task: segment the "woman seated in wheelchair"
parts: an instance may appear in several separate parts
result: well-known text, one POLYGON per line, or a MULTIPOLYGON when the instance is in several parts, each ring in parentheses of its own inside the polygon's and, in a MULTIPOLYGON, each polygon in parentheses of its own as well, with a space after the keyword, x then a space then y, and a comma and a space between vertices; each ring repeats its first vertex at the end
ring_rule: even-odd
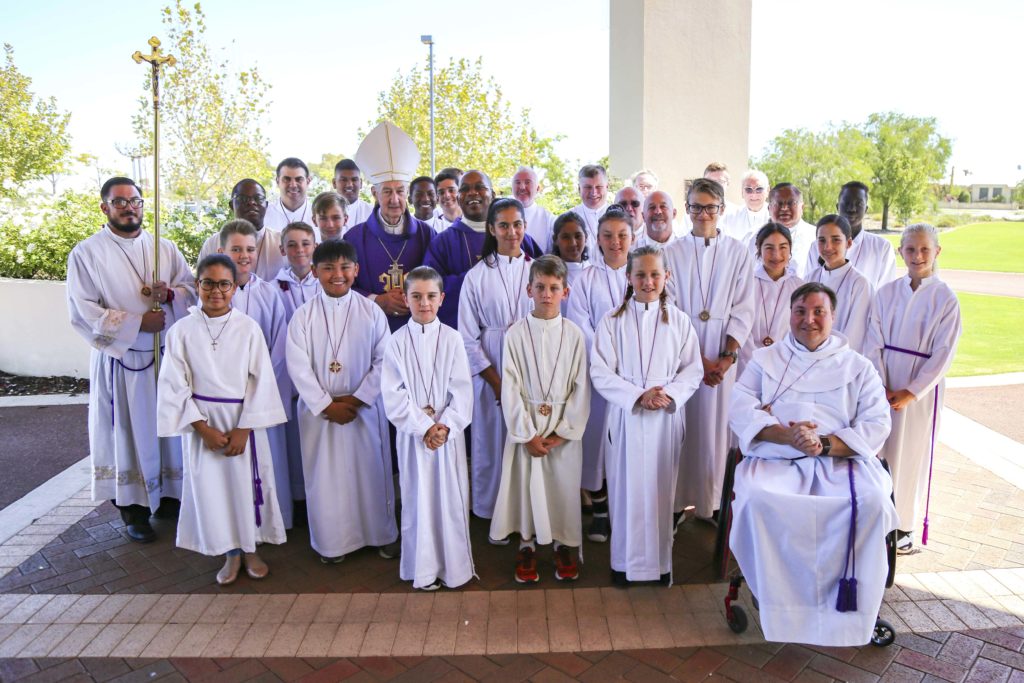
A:
POLYGON ((756 350, 733 394, 729 423, 746 458, 736 467, 730 547, 759 605, 762 628, 767 640, 833 646, 864 645, 870 640, 883 596, 887 572, 886 534, 897 528, 897 515, 891 499, 892 481, 876 456, 890 431, 890 416, 884 388, 871 362, 850 348, 844 335, 832 331, 836 294, 821 283, 807 283, 795 290, 791 297, 790 333, 779 343, 756 350))

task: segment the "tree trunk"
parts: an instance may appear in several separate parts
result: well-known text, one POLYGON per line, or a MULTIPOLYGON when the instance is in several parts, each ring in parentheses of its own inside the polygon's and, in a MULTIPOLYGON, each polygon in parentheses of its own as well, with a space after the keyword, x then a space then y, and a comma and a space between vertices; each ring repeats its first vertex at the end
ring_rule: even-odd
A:
POLYGON ((882 231, 886 231, 888 228, 888 222, 889 208, 890 204, 888 200, 883 200, 882 224, 881 227, 882 231))

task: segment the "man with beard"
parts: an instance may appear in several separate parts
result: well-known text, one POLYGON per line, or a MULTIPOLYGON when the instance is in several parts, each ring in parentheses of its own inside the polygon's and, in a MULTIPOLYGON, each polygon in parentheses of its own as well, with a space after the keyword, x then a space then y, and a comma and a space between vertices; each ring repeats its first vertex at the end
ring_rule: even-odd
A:
POLYGON ((619 190, 615 197, 615 203, 622 208, 625 213, 629 216, 631 226, 633 230, 633 239, 634 241, 640 238, 644 231, 645 224, 644 222, 643 209, 645 197, 639 190, 631 186, 626 186, 619 190))
MULTIPOLYGON (((232 191, 230 204, 235 218, 241 218, 249 221, 257 230, 257 252, 254 270, 257 276, 266 281, 273 281, 281 268, 288 265, 282 253, 280 233, 263 225, 267 209, 267 199, 265 190, 261 184, 251 179, 243 179, 236 184, 232 191)), ((219 231, 211 235, 204 243, 200 251, 198 261, 219 251, 220 245, 219 231)))
POLYGON ((421 265, 430 243, 436 236, 434 229, 408 214, 406 190, 408 181, 419 163, 420 155, 412 139, 392 123, 382 122, 364 138, 356 154, 359 164, 367 170, 367 177, 373 182, 372 192, 377 204, 366 221, 348 230, 344 239, 353 245, 358 255, 359 268, 354 285, 355 290, 374 301, 387 316, 392 333, 409 321, 409 309, 405 302, 403 285, 406 273, 421 265))
MULTIPOLYGON (((179 439, 158 439, 156 425, 156 385, 153 336, 183 317, 195 299, 194 278, 182 254, 173 243, 163 238, 160 243, 161 280, 154 277, 154 237, 141 229, 144 202, 137 185, 130 178, 114 177, 102 184, 100 208, 108 220, 104 228, 75 246, 68 258, 67 277, 68 304, 72 327, 92 346, 90 368, 89 433, 93 500, 111 500, 120 510, 130 540, 146 543, 156 538, 148 517, 161 506, 161 498, 181 500, 182 460, 179 439)), ((176 504, 168 501, 165 510, 172 514, 176 504)))
POLYGON ((645 221, 645 229, 643 234, 635 240, 631 250, 643 246, 653 245, 664 249, 677 238, 673 227, 677 214, 671 197, 667 192, 656 190, 648 195, 643 206, 643 214, 645 221))
POLYGON ((362 181, 360 169, 356 162, 351 159, 342 159, 335 166, 332 185, 337 192, 343 196, 347 203, 347 221, 342 233, 342 237, 347 230, 366 221, 372 212, 371 204, 360 198, 359 194, 362 186, 362 181))
POLYGON ((456 168, 444 168, 434 178, 436 191, 438 199, 438 207, 435 211, 435 215, 441 222, 442 227, 437 231, 439 232, 449 227, 463 215, 458 198, 459 189, 463 174, 461 170, 456 168))
MULTIPOLYGON (((817 267, 816 227, 802 220, 803 203, 800 189, 791 183, 783 182, 773 186, 769 196, 769 209, 772 221, 780 223, 789 229, 792 237, 791 266, 799 277, 803 277, 817 267), (813 263, 808 253, 813 253, 813 263)), ((756 254, 756 248, 751 243, 750 252, 756 254)))
POLYGON ((544 253, 551 253, 553 237, 552 232, 554 221, 554 217, 550 211, 535 202, 537 196, 542 189, 535 170, 526 166, 521 166, 512 178, 512 186, 513 196, 523 204, 527 233, 544 253))
MULTIPOLYGON (((486 232, 486 220, 489 207, 494 198, 492 181, 483 171, 471 170, 462 175, 458 196, 462 216, 432 241, 423 265, 433 267, 443 277, 445 297, 438 315, 443 323, 457 329, 459 301, 462 283, 467 272, 480 260, 486 232)), ((525 235, 521 248, 533 259, 543 253, 529 235, 525 235)))
MULTIPOLYGON (((863 231, 863 222, 869 203, 868 186, 856 180, 842 185, 837 205, 838 213, 850 221, 853 244, 847 249, 847 258, 855 268, 865 276, 875 289, 896 279, 896 261, 893 247, 883 237, 863 231)), ((809 273, 819 266, 819 254, 815 240, 809 250, 805 267, 805 273, 809 273)), ((797 261, 795 251, 793 262, 798 263, 803 261, 797 261)))
POLYGON ((307 166, 301 159, 290 157, 283 160, 278 164, 275 176, 280 196, 271 202, 267 208, 264 220, 265 226, 279 233, 285 227, 294 222, 304 222, 312 225, 312 209, 307 195, 309 184, 309 171, 307 166))

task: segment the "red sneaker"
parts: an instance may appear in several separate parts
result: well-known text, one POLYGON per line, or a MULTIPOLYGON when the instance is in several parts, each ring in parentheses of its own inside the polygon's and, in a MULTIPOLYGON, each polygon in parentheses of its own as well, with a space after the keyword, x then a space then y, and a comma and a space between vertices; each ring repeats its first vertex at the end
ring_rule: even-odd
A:
POLYGON ((575 550, 563 545, 558 548, 555 552, 555 579, 562 581, 573 581, 579 578, 579 573, 575 550))
POLYGON ((526 547, 520 549, 517 555, 517 561, 515 575, 515 580, 519 583, 535 583, 539 581, 539 576, 536 565, 535 550, 530 547, 526 547))

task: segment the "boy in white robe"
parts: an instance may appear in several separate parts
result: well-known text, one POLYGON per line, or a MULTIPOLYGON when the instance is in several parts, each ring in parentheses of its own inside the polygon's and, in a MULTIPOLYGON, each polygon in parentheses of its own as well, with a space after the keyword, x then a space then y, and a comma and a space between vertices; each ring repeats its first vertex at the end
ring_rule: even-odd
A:
POLYGON ((629 283, 623 303, 599 322, 591 355, 591 374, 594 386, 607 400, 606 428, 603 436, 609 441, 606 453, 607 479, 612 527, 611 542, 611 577, 617 586, 626 586, 632 581, 661 581, 667 585, 671 583, 675 495, 685 435, 684 407, 704 377, 698 338, 687 316, 669 303, 665 286, 669 276, 661 249, 649 246, 632 251, 627 264, 629 283))
POLYGON ((898 520, 891 499, 891 480, 876 456, 890 430, 890 419, 882 384, 870 362, 849 347, 841 333, 831 332, 835 294, 821 283, 806 283, 791 296, 790 332, 780 343, 755 351, 733 394, 730 424, 746 457, 736 467, 730 547, 752 591, 758 597, 762 629, 767 640, 830 646, 860 646, 870 641, 883 596, 888 567, 884 536, 895 528, 898 520))
POLYGON ((343 196, 336 192, 324 192, 317 195, 312 204, 313 210, 312 221, 316 232, 315 241, 317 243, 334 239, 341 239, 349 227, 354 227, 357 223, 349 224, 348 204, 343 196))
MULTIPOLYGON (((627 284, 626 265, 634 233, 627 213, 611 206, 598 222, 597 244, 599 257, 594 258, 593 266, 585 271, 578 279, 569 298, 566 316, 582 329, 587 346, 588 362, 591 355, 596 328, 606 313, 621 305, 627 284)), ((611 532, 605 469, 606 431, 605 427, 606 403, 600 392, 592 391, 589 418, 583 438, 583 463, 581 487, 591 495, 593 515, 587 530, 588 539, 595 542, 607 542, 611 532)))
MULTIPOLYGON (((312 254, 317 242, 314 230, 306 223, 293 223, 286 227, 281 236, 281 250, 288 263, 277 274, 275 281, 284 309, 286 327, 297 309, 320 293, 320 285, 312 271, 312 254)), ((295 519, 301 525, 306 518, 304 485, 297 413, 297 393, 289 378, 289 399, 286 403, 286 409, 289 419, 285 426, 288 460, 288 472, 295 519)), ((323 194, 320 194, 313 204, 315 210, 323 194)), ((339 226, 345 222, 343 217, 339 226)))
POLYGON ((473 391, 467 356, 459 334, 438 320, 437 312, 443 300, 443 278, 430 267, 417 267, 406 274, 402 288, 412 319, 392 336, 385 352, 381 380, 384 405, 388 418, 397 429, 396 445, 402 501, 400 578, 413 582, 413 587, 427 591, 461 586, 475 576, 469 533, 469 484, 464 432, 472 417, 473 391))
MULTIPOLYGON (((312 546, 324 563, 340 563, 346 554, 367 546, 388 546, 397 542, 394 482, 386 418, 380 398, 380 373, 389 333, 386 317, 380 307, 351 289, 359 270, 355 248, 343 240, 331 240, 318 245, 313 254, 314 270, 323 292, 297 309, 289 325, 286 353, 288 372, 299 394, 298 410, 309 528, 312 546)), ((390 551, 381 551, 384 557, 394 557, 390 551)))
MULTIPOLYGON (((237 288, 232 298, 232 306, 257 322, 264 335, 287 418, 291 416, 290 407, 291 385, 288 378, 285 357, 285 345, 287 324, 284 306, 274 286, 258 277, 252 271, 255 266, 257 252, 255 227, 244 219, 234 219, 224 224, 220 231, 221 246, 218 252, 229 256, 236 266, 237 288)), ((267 429, 280 509, 286 530, 292 528, 293 512, 285 423, 267 429)))
POLYGON ((806 273, 806 281, 820 283, 829 287, 836 295, 838 303, 834 315, 834 329, 845 336, 850 347, 858 352, 862 351, 872 301, 874 294, 872 285, 847 257, 848 250, 852 242, 849 221, 836 214, 829 214, 818 220, 816 245, 820 254, 819 265, 806 273))
POLYGON ((962 329, 959 305, 955 292, 936 275, 936 260, 941 250, 936 229, 924 223, 905 227, 901 236, 900 253, 908 269, 908 275, 882 286, 875 296, 863 353, 876 367, 884 384, 891 411, 892 430, 880 454, 891 466, 900 526, 897 543, 897 550, 904 554, 913 550, 912 532, 918 528, 919 511, 924 504, 924 517, 921 540, 927 543, 931 472, 944 395, 945 375, 953 360, 962 329))
MULTIPOLYGON (((458 327, 466 348, 474 381, 474 411, 471 434, 472 443, 471 452, 472 509, 475 515, 487 519, 492 517, 501 475, 501 462, 507 432, 500 403, 504 340, 507 329, 530 312, 531 300, 526 293, 529 276, 530 256, 521 248, 526 229, 522 205, 515 199, 503 198, 492 203, 488 210, 481 260, 468 271, 462 284, 458 312, 458 327)), ((504 538, 491 538, 492 543, 504 545, 509 541, 504 538)))
POLYGON ((586 348, 582 330, 560 315, 561 302, 569 295, 566 266, 558 256, 545 255, 532 262, 527 291, 534 305, 531 315, 511 326, 505 338, 502 377, 502 408, 508 432, 502 459, 501 478, 489 535, 498 540, 516 532, 521 538, 514 577, 518 583, 537 583, 536 542, 545 545, 554 542, 555 579, 576 580, 579 576, 577 553, 582 541, 582 521, 578 495, 581 478, 583 435, 589 414, 590 391, 587 373, 586 348))
POLYGON ((90 345, 89 440, 93 500, 110 500, 119 508, 130 540, 147 543, 156 537, 149 521, 151 511, 175 516, 182 483, 182 463, 179 439, 158 439, 156 420, 157 380, 154 369, 154 334, 165 330, 185 316, 195 297, 194 279, 182 254, 172 242, 162 238, 160 245, 161 278, 155 282, 152 268, 155 250, 153 235, 142 229, 143 199, 133 180, 117 176, 105 182, 100 194, 107 223, 101 230, 76 245, 67 259, 67 300, 72 328, 90 345))
POLYGON ((191 315, 171 328, 166 338, 166 352, 159 379, 158 428, 161 436, 181 436, 184 458, 184 481, 177 533, 177 546, 207 555, 227 554, 225 565, 216 576, 221 585, 233 584, 244 561, 247 574, 254 579, 265 578, 270 570, 256 552, 257 543, 281 544, 287 540, 276 494, 266 429, 286 420, 266 343, 257 323, 230 306, 236 288, 234 264, 225 255, 213 255, 199 262, 196 280, 203 306, 191 308, 191 315))
POLYGON ((724 206, 724 191, 716 181, 700 178, 693 182, 687 200, 687 210, 693 221, 693 231, 665 249, 666 266, 673 274, 668 286, 675 304, 688 315, 699 339, 704 370, 704 381, 686 405, 686 422, 690 436, 685 442, 675 505, 678 520, 687 506, 695 506, 697 517, 715 523, 729 446, 728 411, 730 397, 737 375, 738 351, 750 334, 754 311, 753 264, 748 250, 737 241, 723 234, 716 226, 724 206))

